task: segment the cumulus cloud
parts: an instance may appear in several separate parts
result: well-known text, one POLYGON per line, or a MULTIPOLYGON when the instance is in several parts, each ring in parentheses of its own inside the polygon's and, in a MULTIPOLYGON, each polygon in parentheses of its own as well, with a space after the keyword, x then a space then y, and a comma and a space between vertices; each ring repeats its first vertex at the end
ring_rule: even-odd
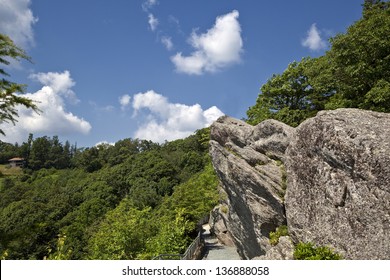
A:
POLYGON ((133 108, 135 111, 135 117, 141 110, 147 113, 146 121, 138 128, 135 134, 135 138, 151 140, 157 142, 169 141, 186 137, 193 133, 194 131, 208 126, 219 117, 224 115, 218 108, 214 106, 204 111, 199 104, 189 106, 187 105, 175 103, 170 103, 166 97, 151 90, 144 93, 139 93, 133 96, 133 108))
POLYGON ((50 135, 67 135, 76 133, 87 134, 91 131, 91 124, 83 119, 66 110, 66 102, 73 102, 76 96, 71 89, 75 83, 71 78, 69 71, 61 73, 40 73, 32 75, 32 77, 42 83, 43 87, 35 93, 24 94, 23 96, 36 101, 38 106, 41 111, 39 114, 31 110, 21 106, 17 107, 19 117, 16 126, 7 123, 3 124, 6 134, 5 138, 4 135, 1 140, 7 142, 20 142, 24 141, 29 133, 34 133, 50 135))
POLYGON ((148 21, 150 28, 153 31, 155 31, 159 23, 159 20, 155 17, 154 16, 154 15, 150 13, 148 16, 149 20, 148 21))
POLYGON ((29 76, 31 79, 39 81, 42 85, 50 87, 54 92, 65 97, 74 104, 79 103, 79 100, 74 92, 71 88, 76 84, 71 77, 69 71, 65 71, 62 73, 53 72, 32 74, 29 76))
POLYGON ((121 106, 121 109, 124 110, 130 105, 131 97, 130 95, 126 94, 124 95, 119 98, 119 102, 121 106))
POLYGON ((34 37, 33 26, 38 20, 33 14, 32 10, 29 7, 31 3, 31 0, 0 0, 0 32, 9 36, 15 43, 17 45, 23 48, 26 48, 34 44, 34 37))
POLYGON ((173 44, 171 37, 163 36, 161 39, 161 43, 165 46, 167 50, 172 50, 174 45, 173 44))
POLYGON ((302 46, 307 47, 311 50, 313 51, 317 51, 326 48, 326 42, 321 38, 321 34, 319 30, 317 28, 315 23, 313 24, 312 24, 308 32, 307 31, 307 36, 302 42, 302 46))
POLYGON ((106 105, 102 106, 98 104, 94 101, 90 101, 92 100, 88 101, 89 107, 90 105, 93 110, 94 111, 98 113, 107 112, 113 112, 115 110, 115 106, 110 105, 106 105))
POLYGON ((104 148, 112 146, 115 146, 115 143, 113 142, 103 141, 101 141, 97 143, 93 146, 99 148, 101 148, 99 147, 104 148))
POLYGON ((232 12, 217 18, 214 26, 205 33, 199 35, 194 31, 189 40, 190 45, 195 49, 189 56, 185 56, 180 52, 170 58, 174 64, 178 72, 189 74, 200 75, 206 72, 214 72, 223 68, 229 65, 240 61, 240 56, 243 50, 243 42, 241 36, 241 27, 238 20, 239 12, 235 10, 232 12))
POLYGON ((146 0, 142 5, 143 10, 146 12, 148 11, 158 3, 158 1, 156 0, 146 0))

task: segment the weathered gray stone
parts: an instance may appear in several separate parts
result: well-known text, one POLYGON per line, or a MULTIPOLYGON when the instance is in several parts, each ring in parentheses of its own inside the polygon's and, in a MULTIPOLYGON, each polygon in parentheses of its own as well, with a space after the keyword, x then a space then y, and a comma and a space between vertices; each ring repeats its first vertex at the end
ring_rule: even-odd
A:
POLYGON ((273 120, 268 120, 254 127, 238 120, 227 117, 222 117, 212 124, 211 130, 210 153, 214 167, 227 197, 226 202, 226 214, 223 218, 227 230, 231 235, 240 255, 244 259, 251 259, 257 256, 264 255, 270 247, 269 240, 269 233, 279 226, 286 223, 283 201, 285 182, 285 174, 283 164, 284 152, 288 145, 288 139, 293 133, 293 128, 273 120))
POLYGON ((250 146, 257 151, 264 154, 273 159, 278 159, 284 161, 285 157, 285 151, 289 144, 291 137, 294 132, 294 128, 287 125, 278 121, 270 119, 260 123, 254 127, 253 136, 253 141, 250 146))
POLYGON ((293 260, 294 249, 294 245, 290 237, 286 236, 279 237, 279 241, 277 245, 273 246, 267 251, 265 255, 258 257, 254 259, 261 260, 293 260))
POLYGON ((294 139, 286 151, 286 165, 288 181, 288 186, 286 196, 286 208, 289 233, 294 242, 312 242, 317 245, 327 246, 331 247, 348 259, 390 259, 390 114, 379 113, 354 109, 341 109, 333 111, 322 111, 315 117, 307 120, 298 127, 294 139))
POLYGON ((224 245, 232 247, 235 246, 234 243, 233 239, 226 225, 228 207, 225 203, 214 208, 211 212, 209 223, 210 227, 210 233, 216 236, 220 243, 224 245))

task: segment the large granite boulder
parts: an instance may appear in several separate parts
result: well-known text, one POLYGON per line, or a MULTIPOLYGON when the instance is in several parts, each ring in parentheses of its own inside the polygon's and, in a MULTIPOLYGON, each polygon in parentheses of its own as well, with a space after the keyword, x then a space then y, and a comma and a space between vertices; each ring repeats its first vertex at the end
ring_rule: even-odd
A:
POLYGON ((284 154, 294 129, 282 123, 272 120, 268 120, 256 126, 249 125, 242 121, 227 117, 220 117, 211 127, 210 153, 214 167, 226 194, 222 208, 224 215, 217 215, 218 228, 215 233, 222 232, 226 235, 219 238, 224 239, 228 236, 234 243, 242 259, 251 259, 257 256, 264 255, 271 246, 269 242, 269 233, 286 222, 283 200, 286 184, 286 177, 283 163, 285 159, 284 154))
POLYGON ((341 109, 333 111, 322 111, 315 117, 305 121, 295 130, 295 136, 286 152, 286 166, 288 181, 288 186, 286 196, 286 210, 289 233, 294 242, 312 242, 317 245, 327 246, 331 247, 348 259, 390 259, 390 114, 379 113, 354 109, 341 109))

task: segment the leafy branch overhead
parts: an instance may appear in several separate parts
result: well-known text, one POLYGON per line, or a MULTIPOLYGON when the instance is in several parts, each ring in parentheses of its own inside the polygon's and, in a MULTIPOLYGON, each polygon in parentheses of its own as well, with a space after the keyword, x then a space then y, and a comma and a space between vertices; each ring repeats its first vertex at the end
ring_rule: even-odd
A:
MULTIPOLYGON (((36 112, 40 112, 34 101, 28 98, 19 95, 25 92, 25 85, 16 83, 9 80, 5 78, 11 76, 2 68, 0 68, 0 74, 2 77, 0 80, 0 124, 4 122, 11 122, 15 124, 17 120, 18 114, 17 106, 20 105, 33 109, 36 112)), ((7 36, 3 34, 0 34, 0 63, 6 66, 11 64, 11 59, 19 61, 22 59, 29 61, 31 61, 30 57, 26 54, 24 50, 15 45, 13 41, 7 36)), ((5 135, 5 131, 0 128, 0 133, 5 135)))

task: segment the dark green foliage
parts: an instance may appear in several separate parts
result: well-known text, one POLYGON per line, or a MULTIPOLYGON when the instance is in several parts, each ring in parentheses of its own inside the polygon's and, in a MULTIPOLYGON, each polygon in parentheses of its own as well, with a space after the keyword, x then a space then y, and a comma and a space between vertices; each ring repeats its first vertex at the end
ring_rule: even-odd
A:
POLYGON ((166 216, 169 213, 174 213, 176 209, 185 209, 185 216, 194 226, 198 221, 210 212, 210 211, 218 202, 219 195, 217 190, 218 182, 217 176, 215 174, 211 162, 206 165, 203 171, 193 176, 186 182, 175 187, 174 192, 171 196, 165 199, 164 203, 160 206, 159 212, 166 216))
POLYGON ((135 259, 143 251, 146 246, 147 239, 150 234, 149 232, 152 231, 153 223, 150 223, 151 217, 150 208, 139 210, 133 207, 131 203, 127 200, 123 200, 115 209, 110 211, 105 215, 105 219, 101 222, 95 233, 92 236, 88 243, 88 257, 92 259, 116 260, 135 259))
POLYGON ((304 120, 315 115, 320 110, 324 109, 326 98, 330 95, 329 92, 324 93, 312 85, 314 84, 310 82, 309 71, 315 62, 309 58, 304 58, 303 61, 290 63, 285 71, 280 75, 275 75, 264 84, 261 89, 261 93, 256 101, 256 105, 250 108, 247 113, 248 117, 248 122, 252 124, 256 124, 266 119, 276 119, 292 126, 296 126, 304 120))
POLYGON ((8 164, 8 160, 12 158, 20 156, 19 155, 19 150, 17 146, 7 143, 0 141, 0 164, 8 164))
POLYGON ((331 63, 331 67, 337 88, 343 107, 352 107, 385 112, 390 112, 390 43, 389 39, 390 33, 390 7, 381 0, 376 3, 372 4, 363 11, 363 18, 348 28, 348 31, 344 34, 340 34, 331 39, 332 48, 327 54, 331 63))
POLYGON ((333 252, 330 248, 322 246, 323 247, 317 247, 315 246, 311 243, 300 243, 295 247, 294 254, 294 259, 299 260, 338 260, 342 259, 341 255, 338 254, 333 252))
POLYGON ((218 203, 218 194, 217 189, 218 181, 210 163, 203 171, 194 175, 186 182, 176 186, 172 195, 165 197, 164 201, 156 208, 147 207, 141 208, 134 196, 130 195, 120 203, 118 207, 106 214, 105 218, 96 226, 88 245, 88 257, 94 259, 150 259, 160 254, 176 254, 183 253, 196 233, 197 222, 213 208, 218 203))
MULTIPOLYGON (((0 222, 0 230, 4 233, 1 238, 2 246, 8 249, 8 257, 12 259, 26 259, 30 258, 41 259, 46 256, 51 242, 55 241, 60 229, 66 232, 67 227, 77 225, 84 230, 93 223, 109 209, 113 207, 118 199, 114 196, 111 188, 93 178, 78 170, 66 170, 60 171, 43 169, 36 172, 28 182, 20 182, 14 180, 15 187, 2 191, 0 222), (17 197, 10 197, 16 193, 17 197)), ((81 238, 72 239, 76 231, 71 231, 69 235, 67 241, 75 240, 71 247, 77 247, 81 243, 86 242, 81 238)))
POLYGON ((189 244, 196 233, 196 222, 217 203, 217 180, 207 155, 208 149, 209 130, 204 129, 185 139, 166 143, 161 145, 147 141, 125 139, 113 145, 105 145, 84 149, 78 149, 67 142, 63 145, 58 138, 42 137, 35 139, 30 135, 29 140, 20 146, 1 143, 5 151, 15 151, 19 154, 22 146, 31 169, 25 169, 21 175, 1 177, 0 200, 0 254, 2 258, 15 259, 148 259, 162 253, 182 253, 189 244))

